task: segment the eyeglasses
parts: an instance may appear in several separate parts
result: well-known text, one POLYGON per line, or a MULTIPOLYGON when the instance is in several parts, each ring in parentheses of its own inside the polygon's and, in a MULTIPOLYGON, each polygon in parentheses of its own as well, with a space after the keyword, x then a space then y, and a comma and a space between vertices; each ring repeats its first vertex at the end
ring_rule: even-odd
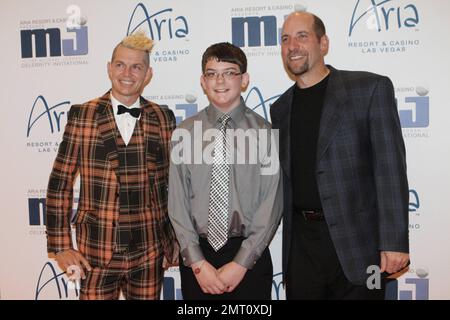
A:
POLYGON ((212 71, 208 71, 204 73, 205 78, 210 81, 214 80, 218 80, 220 74, 224 80, 231 80, 235 77, 242 74, 242 73, 230 70, 228 70, 223 72, 212 71))

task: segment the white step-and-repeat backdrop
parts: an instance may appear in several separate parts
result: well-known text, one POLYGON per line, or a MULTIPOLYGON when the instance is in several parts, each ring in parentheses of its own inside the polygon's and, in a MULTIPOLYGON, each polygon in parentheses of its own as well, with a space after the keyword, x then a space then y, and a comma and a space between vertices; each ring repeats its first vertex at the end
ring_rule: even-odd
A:
MULTIPOLYGON (((49 174, 67 118, 67 112, 71 104, 80 103, 101 95, 110 88, 106 67, 114 45, 126 35, 140 29, 144 30, 157 42, 151 58, 155 76, 143 94, 155 102, 168 105, 175 112, 178 122, 205 107, 207 102, 199 83, 202 53, 211 43, 228 41, 242 47, 248 56, 251 84, 243 95, 249 106, 270 120, 269 106, 293 82, 287 77, 281 62, 279 41, 280 30, 285 16, 297 8, 306 8, 324 19, 331 42, 327 63, 339 69, 366 70, 390 76, 394 84, 407 151, 408 171, 410 187, 410 235, 412 264, 409 272, 390 284, 388 294, 389 299, 450 299, 450 206, 447 201, 450 188, 449 80, 450 66, 449 58, 450 0, 298 0, 185 0, 143 0, 139 1, 99 0, 43 0, 39 1, 5 0, 0 3, 0 31, 2 47, 1 69, 3 73, 0 89, 3 108, 1 112, 1 209, 0 240, 1 246, 0 299, 76 299, 78 294, 62 272, 46 254, 44 210, 46 188, 49 174)), ((273 299, 285 299, 281 282, 281 239, 279 230, 271 245, 274 264, 273 299)), ((181 299, 177 267, 165 273, 163 299, 181 299)))

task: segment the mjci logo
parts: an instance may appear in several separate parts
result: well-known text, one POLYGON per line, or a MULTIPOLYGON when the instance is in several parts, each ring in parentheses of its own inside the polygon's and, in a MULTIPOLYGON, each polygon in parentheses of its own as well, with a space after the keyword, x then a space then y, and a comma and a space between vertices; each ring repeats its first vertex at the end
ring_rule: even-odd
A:
POLYGON ((428 270, 425 268, 417 268, 416 273, 417 277, 412 277, 396 279, 391 280, 387 283, 386 288, 386 300, 429 300, 429 287, 428 270), (399 291, 399 281, 404 282, 402 287, 399 291))
POLYGON ((428 90, 422 87, 417 87, 416 92, 419 96, 411 96, 405 97, 404 102, 408 107, 408 109, 399 109, 399 115, 402 128, 424 128, 429 126, 429 121, 430 103, 428 95, 428 90))
MULTIPOLYGON (((46 198, 29 198, 28 200, 29 226, 38 226, 46 224, 46 198)), ((74 204, 73 208, 72 221, 75 216, 76 212, 76 208, 75 208, 78 203, 78 197, 74 197, 74 204)))
POLYGON ((68 56, 79 56, 88 54, 88 26, 80 26, 73 28, 66 28, 68 33, 74 33, 74 39, 61 39, 61 28, 56 28, 23 30, 20 31, 21 39, 21 54, 22 58, 30 58, 34 57, 41 58, 48 56, 47 48, 49 44, 49 54, 51 57, 68 56), (33 38, 34 40, 34 55, 33 52, 33 38), (46 42, 48 37, 49 43, 46 42))
POLYGON ((264 46, 277 46, 280 37, 281 29, 277 27, 277 20, 276 16, 271 15, 269 16, 232 17, 232 43, 239 47, 258 47, 262 45, 261 34, 262 26, 264 31, 264 46), (246 45, 245 39, 247 39, 247 43, 246 45))

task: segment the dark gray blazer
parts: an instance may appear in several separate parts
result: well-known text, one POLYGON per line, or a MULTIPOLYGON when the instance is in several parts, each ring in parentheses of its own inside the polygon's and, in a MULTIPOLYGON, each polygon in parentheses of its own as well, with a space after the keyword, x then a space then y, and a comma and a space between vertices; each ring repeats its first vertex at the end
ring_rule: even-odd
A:
MULTIPOLYGON (((369 274, 365 273, 368 266, 380 263, 380 250, 388 251, 409 252, 408 227, 408 207, 409 193, 406 172, 405 148, 392 83, 389 78, 368 72, 340 71, 328 66, 331 70, 321 118, 317 151, 316 176, 321 202, 326 220, 336 251, 345 274, 350 281, 356 284, 364 284, 369 274)), ((290 243, 292 228, 292 204, 290 135, 291 121, 291 112, 294 84, 271 107, 271 117, 274 129, 280 129, 280 160, 284 177, 283 250, 283 274, 286 275, 286 269, 289 256, 296 253, 290 252, 290 243)))

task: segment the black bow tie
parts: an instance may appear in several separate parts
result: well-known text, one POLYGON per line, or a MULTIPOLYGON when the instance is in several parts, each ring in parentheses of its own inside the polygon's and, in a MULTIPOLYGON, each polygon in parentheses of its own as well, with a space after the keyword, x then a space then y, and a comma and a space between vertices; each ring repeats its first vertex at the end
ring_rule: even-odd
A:
POLYGON ((141 110, 140 108, 128 108, 123 105, 118 105, 118 110, 117 114, 119 115, 124 113, 128 113, 132 116, 136 118, 137 118, 140 116, 141 110))

